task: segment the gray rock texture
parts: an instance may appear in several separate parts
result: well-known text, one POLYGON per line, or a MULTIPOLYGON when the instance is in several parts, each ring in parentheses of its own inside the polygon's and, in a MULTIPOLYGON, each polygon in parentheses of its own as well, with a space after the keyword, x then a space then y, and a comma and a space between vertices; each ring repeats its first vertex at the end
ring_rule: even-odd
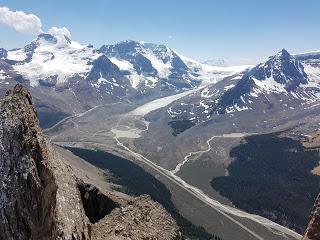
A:
MULTIPOLYGON (((39 126, 36 112, 33 108, 31 94, 20 85, 16 85, 13 90, 7 93, 5 98, 0 101, 0 222, 0 239, 12 240, 16 239, 20 240, 29 239, 119 239, 181 239, 181 235, 175 222, 162 206, 154 202, 148 196, 142 196, 138 198, 125 197, 120 194, 112 193, 108 190, 98 189, 104 184, 93 185, 94 180, 82 179, 79 169, 75 170, 63 159, 65 151, 59 151, 48 143, 39 126)), ((86 169, 92 168, 86 165, 86 169)))
POLYGON ((303 240, 320 240, 320 194, 319 194, 315 202, 315 204, 311 214, 311 219, 304 236, 302 239, 303 240))

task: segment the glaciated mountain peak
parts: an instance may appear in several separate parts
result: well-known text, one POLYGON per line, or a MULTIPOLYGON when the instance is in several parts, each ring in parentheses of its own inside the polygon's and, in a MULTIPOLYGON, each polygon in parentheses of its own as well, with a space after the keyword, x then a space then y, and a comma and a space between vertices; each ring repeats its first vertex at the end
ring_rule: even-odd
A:
POLYGON ((71 36, 62 32, 51 32, 49 33, 42 33, 38 35, 38 37, 32 42, 35 42, 39 45, 52 45, 58 48, 63 48, 67 47, 69 48, 80 49, 88 47, 88 46, 80 44, 81 43, 76 42, 71 40, 71 36))
POLYGON ((287 59, 291 57, 290 53, 285 49, 282 49, 282 50, 278 52, 275 56, 276 57, 282 59, 286 59, 287 57, 287 59))
POLYGON ((126 40, 120 42, 113 45, 103 45, 100 49, 100 51, 107 55, 109 57, 114 57, 124 59, 140 55, 153 55, 160 60, 163 60, 164 63, 168 61, 164 56, 164 55, 168 54, 172 55, 173 51, 169 48, 166 46, 162 44, 157 44, 131 40, 126 40))
POLYGON ((60 32, 53 32, 51 33, 42 33, 33 41, 22 49, 11 50, 7 52, 7 62, 14 65, 14 69, 26 79, 30 81, 30 86, 37 86, 42 82, 49 83, 53 86, 64 83, 71 77, 77 74, 82 74, 88 72, 90 68, 89 62, 97 58, 100 54, 93 48, 73 41, 66 35, 60 32))
MULTIPOLYGON (((115 64, 119 63, 123 65, 131 65, 136 72, 130 75, 136 74, 140 76, 142 81, 144 77, 145 78, 177 78, 179 75, 179 78, 188 78, 189 70, 188 68, 175 52, 164 45, 151 43, 139 42, 129 40, 118 43, 114 45, 105 45, 100 48, 100 52, 101 52, 111 59, 115 64)), ((188 87, 192 87, 192 84, 187 83, 188 87)), ((138 77, 134 77, 135 79, 138 77)))
POLYGON ((70 39, 71 36, 62 32, 58 32, 50 31, 47 33, 40 33, 37 37, 37 38, 33 40, 30 44, 26 45, 24 48, 25 51, 35 50, 35 48, 40 47, 47 47, 51 46, 57 48, 69 48, 67 47, 74 48, 78 48, 76 49, 87 47, 79 43, 75 42, 70 39), (31 46, 35 46, 33 49, 29 47, 31 46))
POLYGON ((69 30, 62 28, 52 28, 46 33, 42 33, 25 47, 8 51, 0 49, 0 58, 10 65, 18 82, 35 87, 46 87, 55 90, 63 88, 70 91, 76 99, 80 99, 76 94, 90 95, 92 99, 90 105, 106 101, 110 101, 132 95, 156 96, 171 92, 175 92, 192 88, 200 85, 219 81, 225 77, 243 70, 244 68, 235 68, 211 67, 183 57, 165 45, 129 40, 123 41, 113 45, 104 45, 98 51, 91 45, 83 45, 72 40, 69 30))
POLYGON ((137 52, 141 51, 142 47, 140 43, 136 41, 130 40, 124 40, 126 41, 122 41, 113 45, 103 45, 100 49, 101 52, 106 53, 107 56, 112 57, 124 58, 126 56, 132 56, 132 55, 137 53, 137 52))
POLYGON ((284 49, 264 61, 248 71, 223 80, 217 84, 208 85, 204 90, 199 90, 198 97, 194 97, 192 101, 186 104, 181 105, 177 103, 169 109, 169 113, 174 117, 178 117, 191 120, 195 122, 201 122, 210 120, 213 117, 223 114, 233 114, 236 112, 262 112, 263 114, 274 111, 293 111, 297 108, 307 104, 312 104, 320 99, 320 81, 319 66, 316 57, 309 58, 306 60, 300 60, 296 55, 292 55, 284 49), (192 108, 193 114, 189 113, 192 108))
POLYGON ((229 75, 243 71, 243 70, 249 66, 241 67, 232 67, 228 68, 222 67, 215 67, 202 64, 194 60, 184 57, 165 45, 128 40, 112 45, 105 45, 100 48, 100 52, 104 54, 122 70, 129 70, 129 77, 132 81, 134 88, 144 84, 150 87, 155 86, 160 79, 166 79, 165 85, 162 87, 169 88, 173 86, 176 88, 190 88, 198 85, 201 83, 206 84, 210 82, 216 82, 229 75))
POLYGON ((305 72, 304 73, 304 68, 301 62, 298 60, 287 51, 283 49, 275 55, 271 57, 265 62, 258 65, 254 68, 248 73, 248 77, 259 80, 264 80, 273 79, 277 83, 284 85, 284 88, 289 91, 293 90, 301 84, 305 84, 309 81, 305 72))

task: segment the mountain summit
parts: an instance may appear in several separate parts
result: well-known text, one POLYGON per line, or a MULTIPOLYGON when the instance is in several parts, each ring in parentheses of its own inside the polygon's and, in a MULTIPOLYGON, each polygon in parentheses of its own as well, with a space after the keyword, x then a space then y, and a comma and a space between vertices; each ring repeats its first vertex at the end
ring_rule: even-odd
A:
POLYGON ((284 88, 288 91, 294 90, 301 84, 307 84, 308 82, 307 75, 304 70, 303 64, 288 52, 284 49, 278 53, 274 56, 270 57, 265 63, 260 64, 251 70, 248 74, 249 77, 254 78, 261 81, 266 80, 272 78, 277 83, 284 85, 284 88))
MULTIPOLYGON (((295 55, 292 55, 284 49, 273 56, 269 57, 266 61, 259 64, 245 73, 238 74, 230 78, 227 78, 216 84, 209 85, 198 93, 196 98, 195 95, 191 102, 184 100, 183 106, 178 103, 169 109, 173 117, 180 117, 190 119, 195 122, 209 121, 212 117, 223 114, 233 114, 236 112, 262 112, 262 114, 269 112, 280 113, 287 110, 291 111, 306 104, 311 104, 319 99, 320 87, 320 67, 308 58, 308 60, 304 60, 295 55), (188 106, 192 106, 193 111, 188 111, 188 106)), ((313 56, 313 59, 317 57, 313 56)))

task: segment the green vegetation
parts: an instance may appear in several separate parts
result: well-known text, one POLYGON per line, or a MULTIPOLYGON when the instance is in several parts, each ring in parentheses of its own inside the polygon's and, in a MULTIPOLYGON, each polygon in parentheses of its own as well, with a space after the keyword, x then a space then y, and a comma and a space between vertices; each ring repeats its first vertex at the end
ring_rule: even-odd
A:
POLYGON ((128 160, 103 151, 98 151, 75 148, 67 148, 76 155, 96 166, 102 169, 107 169, 113 175, 112 180, 114 184, 125 186, 122 190, 129 195, 138 196, 144 194, 150 195, 153 200, 159 202, 172 216, 176 220, 182 231, 183 235, 189 239, 200 240, 204 240, 211 239, 220 240, 220 238, 207 233, 203 227, 196 226, 182 216, 181 216, 179 212, 175 207, 171 200, 171 194, 164 184, 158 180, 139 166, 128 160))
POLYGON ((310 171, 319 164, 319 153, 316 151, 306 151, 300 142, 286 137, 279 137, 278 134, 268 134, 247 137, 245 142, 231 150, 230 154, 235 160, 228 166, 229 176, 214 178, 211 183, 212 187, 228 198, 238 207, 247 211, 261 215, 281 224, 296 230, 297 232, 302 233, 305 229, 314 200, 320 189, 319 185, 320 177, 313 175, 310 171))
POLYGON ((177 136, 179 134, 192 127, 196 124, 191 121, 192 120, 184 119, 174 119, 174 120, 169 122, 168 124, 173 130, 173 131, 172 135, 177 136))

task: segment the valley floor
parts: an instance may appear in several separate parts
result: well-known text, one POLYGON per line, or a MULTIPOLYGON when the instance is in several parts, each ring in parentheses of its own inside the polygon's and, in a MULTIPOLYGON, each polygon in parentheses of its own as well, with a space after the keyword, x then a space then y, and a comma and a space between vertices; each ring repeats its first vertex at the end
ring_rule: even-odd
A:
MULTIPOLYGON (((94 114, 84 114, 79 117, 72 118, 54 128, 47 131, 54 143, 65 146, 80 147, 91 149, 97 149, 109 152, 128 159, 140 165, 167 186, 172 195, 172 201, 181 214, 193 223, 204 227, 209 232, 217 235, 224 239, 233 239, 235 233, 242 239, 300 239, 300 235, 288 229, 259 216, 246 213, 231 206, 229 201, 221 196, 211 188, 208 194, 207 188, 201 188, 201 181, 192 186, 193 180, 189 178, 184 179, 188 170, 184 167, 189 164, 188 157, 171 171, 148 159, 148 154, 135 148, 134 139, 140 139, 144 132, 147 131, 149 126, 144 117, 149 111, 163 107, 178 98, 171 97, 170 101, 156 101, 145 105, 146 107, 141 106, 135 109, 129 106, 117 106, 107 109, 102 106, 93 110, 94 114), (106 120, 97 122, 97 118, 106 120), (127 110, 128 114, 122 112, 127 110)), ((232 135, 217 136, 217 139, 224 138, 231 140, 229 145, 233 146, 239 142, 245 134, 230 134, 232 135)), ((211 150, 211 143, 212 139, 207 140, 204 150, 195 151, 189 154, 192 157, 204 155, 211 150)), ((221 170, 218 171, 217 176, 224 176, 222 165, 220 165, 221 170)))

